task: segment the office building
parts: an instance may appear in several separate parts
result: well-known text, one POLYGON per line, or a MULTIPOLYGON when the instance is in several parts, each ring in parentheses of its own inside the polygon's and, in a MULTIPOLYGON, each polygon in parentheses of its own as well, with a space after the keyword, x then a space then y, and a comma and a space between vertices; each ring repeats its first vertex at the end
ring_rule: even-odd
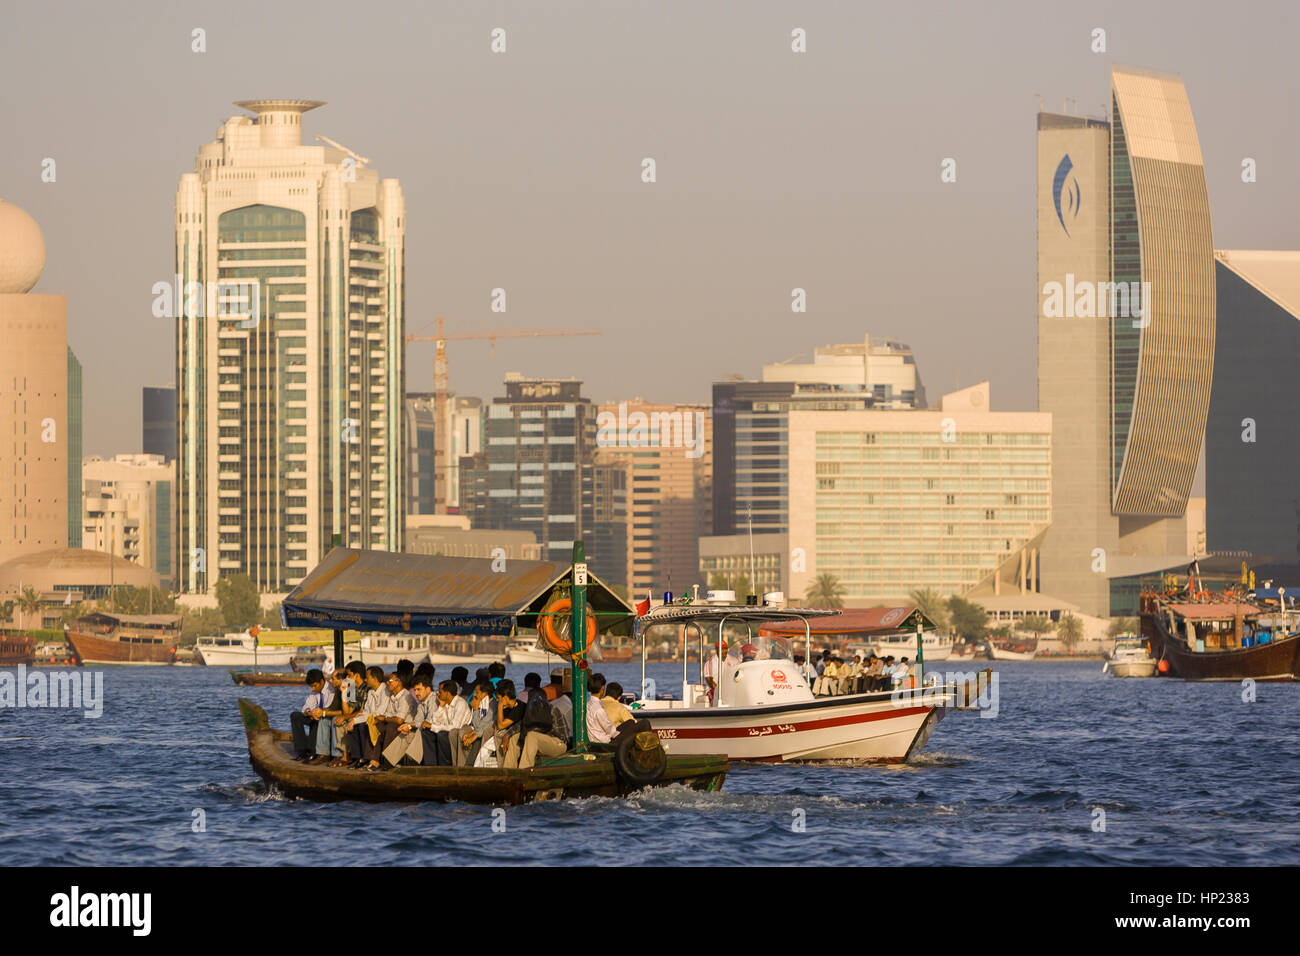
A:
POLYGON ((172 559, 173 489, 175 478, 175 463, 157 455, 120 454, 109 460, 94 456, 86 458, 82 467, 84 549, 117 555, 156 572, 163 581, 169 583, 173 577, 172 559))
POLYGON ((349 547, 401 551, 405 496, 402 412, 404 393, 404 198, 397 179, 381 179, 367 159, 320 136, 326 145, 302 143, 302 116, 321 102, 302 100, 252 100, 235 104, 256 114, 227 119, 214 141, 200 147, 194 172, 182 175, 176 198, 177 288, 201 282, 202 295, 184 297, 177 326, 178 584, 184 592, 210 593, 219 576, 247 573, 262 592, 283 592, 298 584, 337 539, 349 547))
POLYGON ((1300 585, 1300 414, 1300 251, 1218 251, 1215 258, 1217 317, 1214 378, 1206 436, 1206 545, 1211 553, 1233 555, 1259 569, 1262 575, 1293 586, 1300 585))
POLYGON ((1052 420, 1048 413, 991 411, 988 382, 944 396, 939 410, 792 411, 790 415, 790 527, 787 544, 795 560, 788 578, 791 595, 805 595, 818 575, 829 574, 843 586, 845 606, 867 606, 904 601, 911 590, 929 588, 946 595, 965 595, 985 583, 992 593, 1037 591, 1037 550, 1049 520, 1051 501, 1052 420))
POLYGON ((633 399, 602 404, 598 413, 598 462, 616 463, 625 473, 627 501, 626 537, 627 567, 622 577, 632 594, 657 593, 667 590, 679 591, 698 580, 700 535, 709 531, 708 477, 711 470, 711 422, 706 405, 660 404, 633 399))
POLYGON ((541 546, 543 561, 569 561, 574 539, 583 538, 592 570, 609 583, 619 583, 625 575, 626 553, 617 549, 617 530, 600 525, 626 524, 625 500, 620 512, 617 479, 607 473, 596 476, 597 408, 581 394, 582 383, 576 379, 532 379, 510 372, 505 379, 506 396, 494 398, 486 410, 486 448, 488 476, 486 528, 531 531, 541 546))
POLYGON ((1138 578, 1188 563, 1186 511, 1204 436, 1214 358, 1215 294, 1208 197, 1200 152, 1186 91, 1178 76, 1117 67, 1113 71, 1109 119, 1039 113, 1037 156, 1039 410, 1053 415, 1053 516, 1042 549, 1042 589, 1096 617, 1136 613, 1138 578))
POLYGON ((910 348, 895 341, 866 338, 862 342, 816 348, 812 363, 786 362, 763 366, 761 381, 734 380, 714 384, 712 416, 713 438, 713 536, 748 532, 751 523, 755 533, 781 533, 787 529, 786 486, 788 414, 794 409, 847 410, 877 408, 925 408, 925 393, 910 348))
POLYGON ((176 392, 175 388, 145 387, 142 391, 142 454, 157 455, 169 460, 176 460, 176 392))
POLYGON ((436 484, 439 456, 444 455, 443 462, 448 486, 446 508, 450 514, 462 513, 460 489, 460 461, 462 457, 478 455, 483 449, 484 418, 482 400, 474 397, 449 395, 446 404, 447 423, 442 431, 436 425, 436 396, 431 393, 408 393, 405 400, 405 420, 407 459, 407 514, 436 514, 436 484), (450 435, 450 449, 443 449, 440 434, 450 435))
POLYGON ((81 499, 82 489, 83 403, 82 380, 82 365, 70 346, 67 351, 67 387, 68 403, 67 407, 68 469, 67 479, 68 493, 68 546, 74 549, 82 547, 81 499))
POLYGON ((79 402, 70 397, 69 376, 80 372, 68 347, 66 296, 30 293, 45 265, 45 244, 38 224, 20 207, 0 200, 0 349, 0 564, 30 553, 66 548, 69 538, 69 503, 72 477, 78 469, 68 462, 73 443, 79 440, 79 402))

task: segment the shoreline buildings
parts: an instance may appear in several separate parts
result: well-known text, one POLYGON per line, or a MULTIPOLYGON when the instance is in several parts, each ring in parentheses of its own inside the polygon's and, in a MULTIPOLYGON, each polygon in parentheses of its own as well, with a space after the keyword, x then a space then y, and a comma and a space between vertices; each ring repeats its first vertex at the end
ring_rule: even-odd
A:
POLYGON ((317 101, 265 99, 236 103, 256 115, 230 117, 199 151, 194 172, 182 175, 176 197, 177 347, 177 585, 183 593, 210 593, 219 577, 246 572, 261 592, 284 592, 299 583, 329 549, 335 536, 349 547, 401 551, 405 500, 403 468, 405 208, 399 181, 379 178, 366 159, 342 147, 302 144, 302 114, 323 104, 317 101))
POLYGON ((1039 113, 1037 138, 1038 336, 1039 410, 1053 415, 1052 523, 1042 545, 1041 589, 1097 617, 1136 613, 1138 577, 1187 564, 1187 507, 1204 438, 1215 358, 1215 281, 1208 197, 1201 155, 1186 90, 1177 75, 1125 68, 1114 68, 1110 120, 1039 113))
POLYGON ((86 549, 115 555, 156 572, 164 584, 170 584, 173 578, 172 517, 175 462, 150 454, 119 454, 109 461, 93 455, 84 460, 82 469, 84 545, 86 549))

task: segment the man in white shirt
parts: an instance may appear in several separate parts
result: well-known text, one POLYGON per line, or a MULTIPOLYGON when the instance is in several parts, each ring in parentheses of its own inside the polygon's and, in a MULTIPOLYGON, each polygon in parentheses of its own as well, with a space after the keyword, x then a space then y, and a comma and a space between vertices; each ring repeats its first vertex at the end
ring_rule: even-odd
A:
POLYGON ((609 743, 617 732, 601 701, 606 683, 602 674, 594 673, 588 678, 589 692, 586 710, 587 733, 590 742, 599 743, 609 743))
POLYGON ((321 670, 313 669, 306 674, 305 681, 311 689, 301 709, 291 714, 290 720, 296 759, 301 761, 310 759, 315 756, 313 743, 317 724, 326 710, 334 703, 335 689, 328 684, 321 670))
POLYGON ((366 683, 369 690, 364 706, 345 724, 345 731, 354 732, 354 742, 358 744, 357 754, 360 764, 378 769, 382 747, 378 746, 379 735, 371 732, 371 718, 375 718, 375 731, 381 725, 377 723, 377 719, 388 714, 391 696, 385 685, 385 675, 380 667, 373 666, 367 669, 366 683))
POLYGON ((459 693, 459 685, 454 679, 442 682, 434 699, 434 706, 428 724, 420 731, 424 738, 424 756, 422 761, 423 765, 452 766, 453 762, 451 737, 459 733, 470 724, 472 717, 469 705, 459 693))
POLYGON ((399 766, 405 757, 417 764, 423 764, 424 748, 423 728, 429 727, 433 711, 437 705, 432 689, 430 679, 423 675, 414 679, 410 693, 418 705, 413 717, 397 725, 395 738, 383 751, 384 759, 393 766, 399 766))
POLYGON ((414 718, 419 704, 409 690, 405 689, 402 677, 397 671, 387 675, 386 684, 389 695, 386 705, 386 712, 381 714, 377 712, 374 715, 380 737, 377 746, 381 754, 391 745, 398 735, 398 727, 414 718))
MULTIPOLYGON (((720 682, 719 671, 719 658, 716 648, 706 664, 704 670, 704 678, 708 691, 708 700, 710 705, 716 703, 717 688, 720 682)), ((728 641, 722 640, 721 650, 724 657, 721 663, 721 671, 723 678, 734 667, 741 662, 729 650, 728 641)))

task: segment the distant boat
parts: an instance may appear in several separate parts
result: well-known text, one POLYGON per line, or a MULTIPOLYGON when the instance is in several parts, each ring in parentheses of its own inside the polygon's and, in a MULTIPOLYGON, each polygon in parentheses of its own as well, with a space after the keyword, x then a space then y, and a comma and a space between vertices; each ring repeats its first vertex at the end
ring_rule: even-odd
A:
POLYGON ((83 665, 170 665, 174 661, 181 620, 180 615, 128 615, 97 611, 79 620, 75 626, 67 631, 67 639, 83 665))
POLYGON ((240 633, 228 633, 219 637, 199 637, 194 647, 205 665, 219 667, 244 666, 272 667, 289 665, 291 660, 302 649, 290 646, 268 646, 257 642, 251 633, 247 631, 240 633))
POLYGON ((1146 641, 1134 634, 1117 636, 1110 655, 1102 669, 1117 677, 1130 677, 1149 678, 1154 676, 1158 663, 1150 654, 1146 641))
MULTIPOLYGON (((894 656, 897 660, 904 656, 914 661, 917 656, 917 646, 915 633, 903 633, 884 636, 876 639, 873 650, 878 657, 894 656)), ((923 636, 924 662, 929 663, 947 660, 951 656, 954 646, 954 637, 927 631, 923 636)))
POLYGON ((522 638, 510 641, 506 651, 506 661, 512 664, 545 664, 554 662, 557 667, 566 663, 563 659, 538 647, 536 638, 522 638))
POLYGON ((35 658, 33 647, 33 641, 25 635, 19 635, 7 634, 0 637, 0 666, 12 666, 20 664, 32 664, 35 658))
POLYGON ((1036 656, 1038 640, 1034 638, 989 639, 988 643, 990 659, 1004 661, 1026 661, 1031 660, 1036 656))
POLYGON ((1152 653, 1167 664, 1171 675, 1189 680, 1243 680, 1286 681, 1300 679, 1300 613, 1292 607, 1282 606, 1274 613, 1260 607, 1239 593, 1183 592, 1141 595, 1142 630, 1151 643, 1152 653))

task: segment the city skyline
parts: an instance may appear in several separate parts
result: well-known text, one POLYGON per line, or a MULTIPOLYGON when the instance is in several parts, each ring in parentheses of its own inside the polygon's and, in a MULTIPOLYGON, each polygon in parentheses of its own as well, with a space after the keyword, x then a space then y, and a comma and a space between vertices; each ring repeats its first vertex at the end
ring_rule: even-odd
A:
MULTIPOLYGON (((935 394, 988 378, 1005 410, 1033 410, 1035 342, 1026 307, 1033 284, 1032 141, 1036 91, 1050 108, 1077 94, 1080 115, 1101 110, 1087 98, 1117 62, 1179 72, 1195 104, 1218 248, 1293 249, 1297 183, 1285 172, 1300 133, 1272 119, 1287 114, 1297 89, 1275 79, 1293 11, 1215 11, 1170 18, 1159 9, 1087 11, 1065 25, 1035 26, 1031 5, 997 12, 955 10, 910 30, 911 10, 889 24, 848 8, 793 12, 763 5, 741 24, 715 11, 698 11, 685 31, 669 17, 619 9, 551 19, 522 8, 430 14, 401 10, 410 22, 394 54, 342 82, 313 59, 348 41, 276 10, 257 11, 262 31, 232 30, 246 4, 208 24, 161 8, 152 20, 121 21, 94 10, 81 21, 88 29, 50 32, 42 10, 12 10, 9 35, 60 36, 60 42, 5 50, 11 68, 41 76, 103 44, 170 78, 142 88, 143 73, 120 71, 74 98, 52 128, 33 102, 13 102, 14 144, 0 156, 6 198, 31 212, 45 232, 50 264, 35 291, 68 294, 69 343, 85 365, 87 455, 139 452, 139 386, 169 384, 171 329, 149 314, 152 284, 170 279, 171 180, 241 96, 306 95, 331 102, 304 125, 304 142, 323 131, 378 161, 404 184, 416 227, 411 236, 407 332, 420 334, 438 313, 467 328, 597 324, 607 332, 601 341, 512 344, 456 351, 449 386, 460 395, 487 395, 507 371, 544 365, 549 373, 583 377, 593 402, 639 395, 657 402, 706 402, 710 385, 732 371, 757 379, 761 364, 868 333, 909 343, 935 394), (879 96, 888 71, 919 55, 922 34, 932 42, 924 51, 974 78, 960 89, 932 77, 879 96), (233 57, 266 62, 265 75, 231 77, 221 66, 233 57), (665 79, 653 50, 676 49, 682 67, 665 79), (610 93, 588 88, 583 65, 613 78, 610 93), (280 48, 292 20, 311 56, 280 48), (1108 53, 1091 53, 1088 34, 1096 25, 1107 29, 1108 53), (910 135, 881 145, 880 133, 906 118, 910 135), (489 52, 491 28, 508 29, 507 53, 489 52), (791 53, 789 31, 807 29, 808 53, 791 53), (505 315, 491 312, 491 292, 501 286, 510 298, 505 315), (988 67, 989 53, 1013 45, 1018 59, 988 67), (656 184, 639 181, 644 156, 658 160, 656 184), (572 103, 561 115, 538 108, 542 96, 572 103), (633 30, 646 37, 630 60, 621 41, 633 30), (957 182, 941 183, 939 163, 956 158, 957 182), (791 314, 790 293, 807 291, 808 313, 791 314), (1258 161, 1258 182, 1240 181, 1244 157, 1258 161), (85 162, 83 140, 115 143, 85 162), (938 260, 948 292, 923 281, 938 260), (194 28, 206 29, 206 53, 190 52, 194 28), (1215 35, 1219 56, 1202 58, 1203 36, 1215 35), (423 66, 422 47, 436 49, 441 66, 423 66), (41 181, 46 158, 58 162, 55 181, 41 181), (653 373, 673 360, 672 385, 653 373), (1282 25, 1260 34, 1262 12, 1282 25), (634 351, 646 362, 609 361, 634 351), (881 44, 882 27, 901 41, 881 44)), ((413 346, 407 390, 430 389, 432 347, 413 346)))

